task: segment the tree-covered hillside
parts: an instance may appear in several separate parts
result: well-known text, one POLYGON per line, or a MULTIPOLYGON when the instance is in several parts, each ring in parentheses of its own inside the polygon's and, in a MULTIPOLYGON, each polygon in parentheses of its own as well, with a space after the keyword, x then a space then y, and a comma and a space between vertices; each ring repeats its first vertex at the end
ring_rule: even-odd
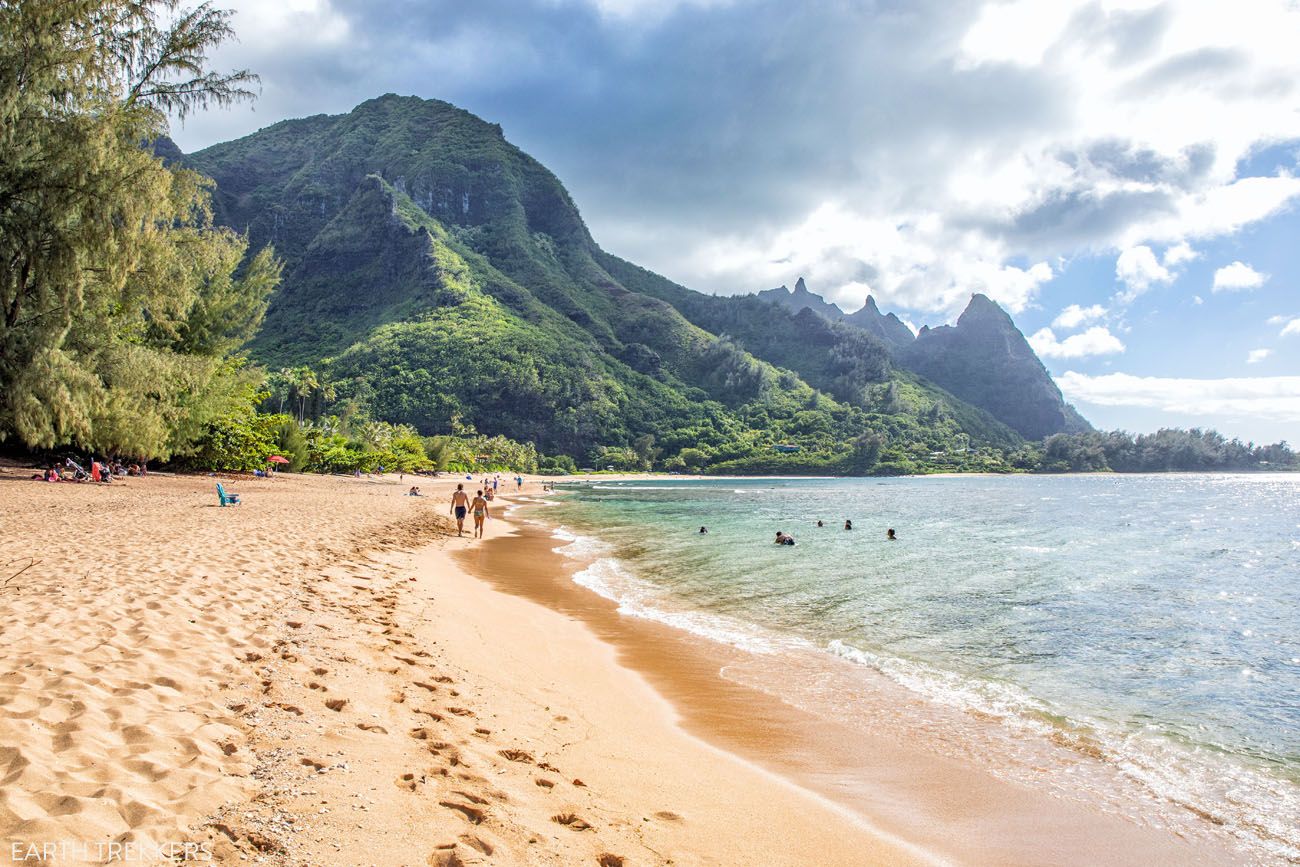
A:
POLYGON ((818 319, 694 293, 606 253, 595 244, 562 184, 540 164, 504 140, 500 129, 444 102, 389 96, 365 102, 347 115, 287 121, 182 159, 216 181, 215 212, 220 222, 247 233, 253 246, 272 243, 285 263, 284 283, 251 350, 268 367, 311 364, 336 382, 338 399, 357 401, 388 422, 413 424, 424 435, 445 432, 455 420, 588 461, 609 448, 639 449, 665 463, 675 458, 737 468, 870 471, 879 461, 905 469, 925 466, 931 455, 974 446, 1015 447, 1020 440, 1007 426, 914 375, 895 370, 882 343, 864 332, 818 319))

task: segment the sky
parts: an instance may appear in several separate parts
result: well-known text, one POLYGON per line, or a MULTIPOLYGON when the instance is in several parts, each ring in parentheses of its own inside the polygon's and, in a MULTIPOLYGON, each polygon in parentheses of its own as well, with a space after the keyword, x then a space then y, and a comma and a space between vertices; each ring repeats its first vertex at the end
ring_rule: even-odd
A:
POLYGON ((601 246, 701 292, 751 293, 806 277, 808 286, 851 312, 870 294, 913 326, 952 322, 975 291, 987 294, 1008 309, 1070 401, 1096 426, 1147 432, 1163 426, 1203 426, 1256 442, 1300 441, 1300 50, 1300 2, 1293 0, 800 0, 396 0, 227 0, 239 40, 213 52, 215 68, 250 67, 263 78, 255 104, 191 116, 173 135, 185 151, 243 135, 287 117, 346 112, 361 101, 389 92, 447 100, 503 126, 506 136, 561 177, 601 246))

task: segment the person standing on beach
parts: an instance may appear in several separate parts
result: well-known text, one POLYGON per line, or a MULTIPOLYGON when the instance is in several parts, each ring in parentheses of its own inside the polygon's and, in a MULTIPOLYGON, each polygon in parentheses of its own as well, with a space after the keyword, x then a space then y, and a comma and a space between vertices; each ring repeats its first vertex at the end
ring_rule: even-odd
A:
POLYGON ((463 524, 468 510, 469 502, 469 498, 464 489, 463 483, 458 483, 456 490, 452 495, 451 506, 451 510, 457 520, 458 536, 463 536, 463 524))
POLYGON ((487 517, 489 517, 489 507, 488 502, 484 497, 484 491, 480 490, 471 505, 474 519, 474 532, 475 538, 482 538, 484 530, 484 524, 487 517))

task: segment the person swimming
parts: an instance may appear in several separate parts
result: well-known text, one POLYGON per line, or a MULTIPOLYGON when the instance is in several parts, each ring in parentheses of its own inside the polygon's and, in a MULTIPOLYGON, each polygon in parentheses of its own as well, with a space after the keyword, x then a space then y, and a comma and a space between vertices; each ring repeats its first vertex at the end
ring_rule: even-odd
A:
POLYGON ((701 534, 706 534, 709 532, 706 526, 701 526, 699 530, 700 535, 701 534))
POLYGON ((817 526, 818 528, 822 528, 824 527, 824 523, 821 519, 817 521, 817 526))
POLYGON ((795 542, 794 538, 783 532, 785 531, 777 531, 776 533, 775 544, 780 545, 786 545, 793 546, 795 542))
POLYGON ((892 541, 897 541, 898 539, 893 528, 889 528, 887 531, 887 540, 892 541))
POLYGON ((846 520, 844 524, 844 530, 851 531, 853 528, 851 520, 846 520))

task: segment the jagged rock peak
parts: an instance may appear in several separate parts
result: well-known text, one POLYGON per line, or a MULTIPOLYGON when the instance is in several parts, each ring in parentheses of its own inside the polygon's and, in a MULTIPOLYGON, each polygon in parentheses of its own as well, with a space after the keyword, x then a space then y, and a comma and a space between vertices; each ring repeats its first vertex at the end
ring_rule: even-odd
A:
POLYGON ((1002 307, 982 293, 974 293, 968 305, 957 321, 958 325, 982 322, 1001 324, 1014 329, 1014 324, 1011 318, 1002 307))

